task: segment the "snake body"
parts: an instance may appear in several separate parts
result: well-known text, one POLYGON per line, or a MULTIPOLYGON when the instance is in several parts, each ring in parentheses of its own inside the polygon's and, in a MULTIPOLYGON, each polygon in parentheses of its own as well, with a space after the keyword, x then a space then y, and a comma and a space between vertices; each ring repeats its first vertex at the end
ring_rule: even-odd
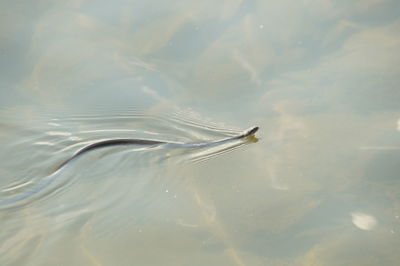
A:
POLYGON ((72 161, 84 154, 91 151, 103 148, 109 147, 122 146, 135 145, 152 147, 157 146, 161 146, 164 148, 171 148, 175 149, 184 148, 188 149, 197 148, 204 148, 216 146, 253 136, 258 131, 259 127, 252 127, 238 135, 224 139, 209 142, 189 143, 172 142, 159 140, 143 139, 108 139, 95 142, 84 147, 79 150, 71 157, 62 163, 47 177, 45 181, 29 190, 14 197, 3 200, 0 200, 0 208, 12 206, 43 191, 46 188, 59 176, 60 171, 68 165, 72 161))

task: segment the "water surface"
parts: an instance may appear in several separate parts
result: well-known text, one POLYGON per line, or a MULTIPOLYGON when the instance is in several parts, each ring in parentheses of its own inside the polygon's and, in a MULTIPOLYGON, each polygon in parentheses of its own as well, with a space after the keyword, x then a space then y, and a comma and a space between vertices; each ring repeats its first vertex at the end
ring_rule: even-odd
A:
POLYGON ((88 154, 73 163, 43 195, 0 210, 0 265, 397 265, 399 260, 400 204, 398 195, 400 164, 400 52, 400 5, 396 0, 336 1, 332 0, 290 1, 225 0, 221 1, 92 1, 76 0, 59 3, 42 0, 30 3, 7 1, 0 2, 0 141, 2 148, 0 167, 0 196, 3 200, 42 183, 54 167, 86 143, 103 138, 124 137, 159 139, 182 142, 200 142, 229 137, 253 125, 259 125, 258 142, 212 150, 194 151, 151 149, 108 149, 88 154))

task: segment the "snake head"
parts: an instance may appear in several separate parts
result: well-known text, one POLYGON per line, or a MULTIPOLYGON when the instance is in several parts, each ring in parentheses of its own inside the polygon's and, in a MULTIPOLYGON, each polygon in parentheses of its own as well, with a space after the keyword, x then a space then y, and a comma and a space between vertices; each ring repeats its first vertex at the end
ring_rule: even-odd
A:
POLYGON ((257 126, 253 127, 252 127, 248 129, 245 131, 244 132, 242 136, 245 137, 253 136, 258 130, 260 128, 257 126))

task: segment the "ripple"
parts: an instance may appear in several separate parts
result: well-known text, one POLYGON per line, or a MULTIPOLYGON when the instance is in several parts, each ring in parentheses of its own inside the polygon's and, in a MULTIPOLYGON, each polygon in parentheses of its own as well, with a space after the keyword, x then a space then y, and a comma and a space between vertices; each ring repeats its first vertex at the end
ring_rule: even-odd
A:
MULTIPOLYGON (((36 119, 32 127, 27 128, 23 120, 14 123, 12 129, 13 133, 4 146, 6 151, 2 157, 3 169, 12 174, 7 178, 2 178, 0 185, 0 210, 24 208, 35 203, 38 208, 52 202, 52 207, 48 207, 46 211, 51 211, 55 202, 71 205, 80 204, 103 206, 111 206, 117 201, 122 201, 123 195, 132 194, 131 188, 135 187, 138 194, 141 188, 151 183, 155 176, 161 176, 166 164, 177 164, 185 162, 201 162, 251 142, 249 139, 241 139, 208 146, 185 145, 177 149, 181 143, 206 143, 235 136, 241 131, 207 122, 184 113, 177 113, 161 115, 148 114, 135 111, 106 116, 93 114, 85 115, 63 116, 50 119, 36 119), (79 150, 88 145, 104 140, 118 138, 153 140, 179 144, 170 146, 133 145, 103 148, 92 151, 65 165, 69 167, 59 167, 79 150), (100 197, 99 192, 118 191, 118 193, 100 197), (78 197, 79 193, 85 196, 84 200, 78 197)), ((0 126, 6 128, 7 124, 0 126)))

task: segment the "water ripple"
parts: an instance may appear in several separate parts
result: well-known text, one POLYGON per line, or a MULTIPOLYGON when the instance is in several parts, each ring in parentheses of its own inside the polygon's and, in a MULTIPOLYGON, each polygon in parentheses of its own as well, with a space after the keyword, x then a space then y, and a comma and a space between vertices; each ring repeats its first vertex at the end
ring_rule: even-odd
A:
POLYGON ((33 204, 40 209, 46 207, 46 213, 66 205, 85 205, 95 208, 114 205, 116 201, 124 200, 124 196, 132 198, 132 189, 140 196, 140 190, 151 183, 154 178, 161 175, 167 165, 191 161, 200 162, 231 150, 252 141, 240 139, 210 146, 180 146, 174 145, 166 146, 132 145, 97 149, 86 154, 60 168, 59 166, 83 147, 103 140, 121 138, 154 140, 170 143, 204 143, 236 136, 240 131, 221 127, 216 124, 202 122, 200 119, 193 119, 177 113, 162 116, 137 112, 130 112, 111 116, 91 115, 66 116, 57 118, 36 120, 33 127, 27 128, 24 121, 14 122, 12 127, 4 123, 1 127, 11 129, 4 144, 5 152, 2 156, 2 171, 9 174, 3 174, 0 183, 0 210, 25 208, 33 204), (102 197, 100 191, 108 196, 102 197))

